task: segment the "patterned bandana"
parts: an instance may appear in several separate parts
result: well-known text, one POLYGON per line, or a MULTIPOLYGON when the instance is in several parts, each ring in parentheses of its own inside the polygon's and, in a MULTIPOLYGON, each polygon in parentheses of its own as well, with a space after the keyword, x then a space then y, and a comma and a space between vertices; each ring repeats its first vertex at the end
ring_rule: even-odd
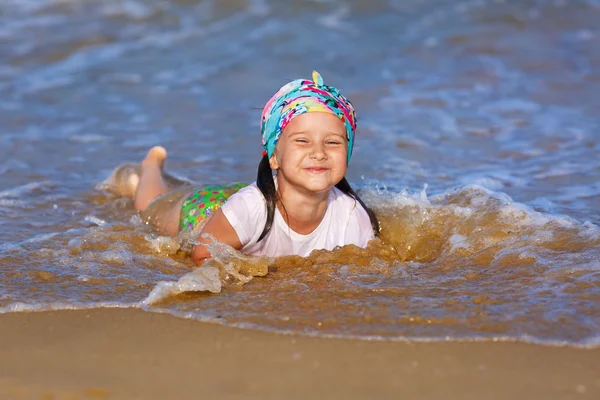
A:
POLYGON ((267 155, 271 157, 281 134, 292 119, 300 115, 311 112, 322 112, 335 115, 345 124, 348 143, 348 150, 347 161, 349 162, 353 148, 356 125, 356 117, 354 107, 335 87, 325 85, 321 76, 315 70, 312 75, 313 81, 301 79, 294 80, 283 86, 266 104, 261 115, 261 125, 262 143, 267 155))

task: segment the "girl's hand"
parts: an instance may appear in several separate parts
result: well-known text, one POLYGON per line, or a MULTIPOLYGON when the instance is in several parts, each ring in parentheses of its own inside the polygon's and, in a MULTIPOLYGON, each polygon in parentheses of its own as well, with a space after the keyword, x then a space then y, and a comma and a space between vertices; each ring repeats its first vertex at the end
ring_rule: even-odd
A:
MULTIPOLYGON (((201 237, 205 232, 211 235, 218 241, 226 244, 237 250, 241 249, 242 245, 234 229, 225 216, 221 209, 218 209, 210 218, 198 236, 198 242, 203 243, 211 243, 211 239, 201 237)), ((195 264, 199 266, 211 257, 210 253, 204 245, 198 244, 193 248, 191 257, 195 264)))

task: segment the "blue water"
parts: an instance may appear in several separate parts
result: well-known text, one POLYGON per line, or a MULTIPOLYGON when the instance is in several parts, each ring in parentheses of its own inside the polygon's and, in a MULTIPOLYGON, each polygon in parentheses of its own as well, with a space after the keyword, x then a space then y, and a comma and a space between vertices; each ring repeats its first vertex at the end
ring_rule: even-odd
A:
POLYGON ((579 346, 597 346, 600 329, 600 99, 599 1, 297 1, 290 4, 274 1, 203 1, 129 0, 79 1, 27 0, 0 5, 0 211, 0 311, 13 311, 112 306, 133 307, 251 328, 330 336, 422 340, 518 340, 579 346), (141 160, 149 147, 160 143, 169 150, 168 170, 201 183, 252 182, 261 151, 258 129, 259 110, 275 90, 290 79, 309 76, 314 68, 330 83, 342 89, 358 108, 359 132, 348 176, 383 222, 384 244, 366 252, 340 251, 304 260, 245 260, 220 248, 219 268, 272 263, 265 277, 227 279, 218 294, 204 293, 191 264, 167 239, 155 236, 134 214, 129 200, 116 197, 99 185, 119 163, 141 160))

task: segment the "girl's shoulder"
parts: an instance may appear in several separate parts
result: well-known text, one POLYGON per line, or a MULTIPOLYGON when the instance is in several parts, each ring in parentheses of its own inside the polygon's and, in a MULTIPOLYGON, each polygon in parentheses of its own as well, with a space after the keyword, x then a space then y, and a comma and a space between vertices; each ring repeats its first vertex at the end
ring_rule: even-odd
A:
POLYGON ((249 243, 256 235, 257 227, 263 227, 267 218, 266 203, 265 199, 258 187, 254 183, 242 188, 230 197, 223 205, 221 209, 228 221, 234 229, 242 245, 249 243))
POLYGON ((230 197, 224 206, 228 206, 237 205, 237 209, 241 206, 251 212, 258 210, 266 209, 266 201, 263 194, 254 182, 240 189, 230 197))
POLYGON ((257 188, 256 181, 252 183, 245 186, 240 189, 234 194, 232 196, 242 197, 249 200, 260 200, 264 201, 264 197, 262 193, 258 187, 257 188))

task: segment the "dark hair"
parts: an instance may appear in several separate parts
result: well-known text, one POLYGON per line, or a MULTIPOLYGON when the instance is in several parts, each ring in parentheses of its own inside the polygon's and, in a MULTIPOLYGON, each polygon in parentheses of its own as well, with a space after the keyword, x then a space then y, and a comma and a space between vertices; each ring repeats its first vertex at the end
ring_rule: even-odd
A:
MULTIPOLYGON (((268 234, 272 227, 278 197, 268 156, 265 154, 259 164, 257 176, 257 186, 265 198, 267 209, 267 220, 258 241, 259 242, 268 234)), ((369 217, 375 237, 379 237, 379 224, 376 216, 372 210, 365 205, 365 204, 352 188, 345 177, 334 186, 344 193, 354 198, 365 210, 369 217)))

